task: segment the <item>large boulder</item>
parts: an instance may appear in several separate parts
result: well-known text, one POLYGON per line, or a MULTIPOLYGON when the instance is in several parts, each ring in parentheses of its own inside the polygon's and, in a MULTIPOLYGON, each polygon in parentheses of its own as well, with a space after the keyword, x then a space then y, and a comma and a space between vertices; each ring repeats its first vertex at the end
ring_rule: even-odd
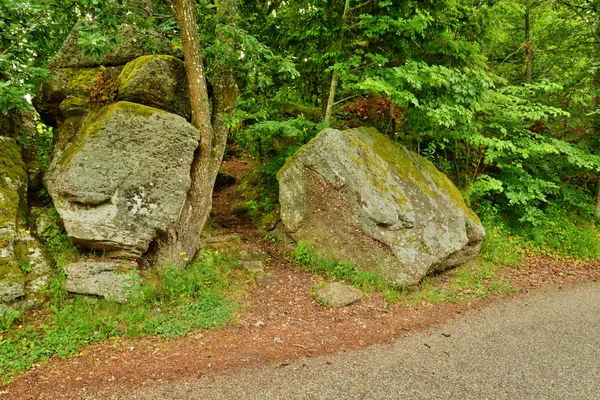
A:
POLYGON ((410 285, 418 283, 424 275, 461 264, 478 253, 485 234, 479 219, 466 205, 460 193, 447 177, 436 169, 430 162, 399 145, 372 129, 360 128, 344 131, 326 129, 289 159, 278 175, 280 190, 281 218, 286 231, 297 241, 310 242, 322 253, 354 263, 359 269, 381 275, 389 282, 399 285, 410 285))
POLYGON ((155 53, 160 54, 181 55, 181 51, 175 48, 167 38, 155 32, 143 31, 133 26, 126 25, 122 25, 118 27, 120 42, 114 46, 110 53, 102 56, 98 59, 92 54, 85 55, 83 47, 79 42, 80 30, 82 23, 81 21, 76 24, 56 55, 52 59, 47 66, 51 69, 66 68, 86 68, 91 67, 123 65, 132 60, 138 57, 155 53))
POLYGON ((79 130, 76 138, 63 151, 56 154, 45 177, 45 182, 57 210, 64 222, 65 228, 74 245, 104 252, 106 256, 136 259, 146 252, 151 241, 175 222, 181 211, 191 182, 190 171, 194 152, 198 144, 199 132, 182 117, 153 108, 129 102, 119 102, 92 112, 79 130))
POLYGON ((25 164, 28 177, 28 191, 38 191, 43 187, 42 180, 46 165, 45 160, 40 155, 40 133, 37 128, 36 123, 37 118, 35 109, 30 105, 29 108, 24 110, 12 109, 8 111, 7 115, 0 114, 0 136, 12 138, 20 145, 22 159, 25 164))
POLYGON ((180 115, 189 120, 191 116, 191 108, 184 64, 180 59, 166 55, 151 55, 140 57, 126 64, 118 78, 119 99, 158 108, 180 115))

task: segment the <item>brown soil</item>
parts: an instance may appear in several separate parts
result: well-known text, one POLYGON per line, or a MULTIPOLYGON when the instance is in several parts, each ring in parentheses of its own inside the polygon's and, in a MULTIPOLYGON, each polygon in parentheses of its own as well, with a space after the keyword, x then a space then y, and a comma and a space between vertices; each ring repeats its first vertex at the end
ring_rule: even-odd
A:
MULTIPOLYGON (((0 399, 54 399, 97 398, 112 395, 124 398, 135 388, 160 380, 178 380, 231 369, 270 364, 276 367, 285 367, 290 360, 387 343, 406 335, 445 322, 470 309, 479 309, 501 299, 495 298, 463 304, 443 304, 408 307, 397 304, 386 306, 383 296, 373 295, 352 306, 338 309, 321 307, 309 294, 320 278, 301 271, 281 255, 281 249, 262 240, 264 233, 256 230, 247 222, 233 217, 231 212, 237 201, 235 185, 226 188, 215 194, 213 212, 215 221, 213 235, 237 234, 246 242, 262 247, 271 259, 265 271, 274 275, 278 282, 272 286, 260 287, 253 283, 248 284, 248 296, 244 301, 247 305, 235 321, 224 328, 198 332, 185 338, 167 341, 154 338, 146 338, 135 341, 120 339, 88 347, 71 360, 53 359, 41 366, 37 365, 6 387, 0 389, 0 399)), ((522 269, 504 268, 505 275, 525 292, 547 284, 560 285, 581 280, 596 280, 600 278, 600 262, 578 263, 547 258, 531 258, 522 269)), ((225 162, 224 168, 239 181, 242 175, 252 169, 253 165, 237 160, 225 162)))

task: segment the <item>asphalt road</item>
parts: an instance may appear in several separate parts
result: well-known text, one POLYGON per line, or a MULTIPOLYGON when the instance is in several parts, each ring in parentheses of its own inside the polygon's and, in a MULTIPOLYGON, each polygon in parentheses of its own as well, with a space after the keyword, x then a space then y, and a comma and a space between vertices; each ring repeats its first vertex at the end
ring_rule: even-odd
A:
POLYGON ((364 350, 341 353, 332 356, 296 361, 285 367, 267 367, 237 371, 176 383, 160 383, 131 394, 131 399, 404 399, 600 399, 600 283, 587 283, 561 289, 555 288, 506 300, 479 311, 473 311, 448 324, 403 338, 390 345, 372 347, 364 350))

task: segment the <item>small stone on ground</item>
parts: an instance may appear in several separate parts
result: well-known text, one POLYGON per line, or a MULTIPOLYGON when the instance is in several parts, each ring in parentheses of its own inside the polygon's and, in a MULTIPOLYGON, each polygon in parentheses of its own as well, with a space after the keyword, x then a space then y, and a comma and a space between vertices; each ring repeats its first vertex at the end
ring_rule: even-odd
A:
POLYGON ((260 261, 244 261, 242 264, 245 270, 252 273, 263 273, 264 271, 264 267, 262 262, 260 261))
POLYGON ((334 307, 341 307, 353 304, 357 302, 362 298, 363 294, 361 291, 349 285, 344 284, 337 282, 327 284, 327 285, 319 290, 315 295, 316 300, 320 302, 324 302, 328 305, 334 307))
POLYGON ((268 286, 273 285, 277 283, 277 279, 272 275, 270 274, 267 274, 263 275, 257 276, 256 281, 259 286, 268 286))

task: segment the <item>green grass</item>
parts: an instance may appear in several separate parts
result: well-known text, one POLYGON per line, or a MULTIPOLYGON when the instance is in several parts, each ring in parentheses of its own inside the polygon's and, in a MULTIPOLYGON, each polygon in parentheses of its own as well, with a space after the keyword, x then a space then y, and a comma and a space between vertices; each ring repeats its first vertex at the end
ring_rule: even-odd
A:
POLYGON ((7 315, 0 324, 0 373, 5 382, 12 376, 28 369, 32 364, 47 360, 54 355, 63 358, 71 356, 86 345, 116 337, 136 338, 146 334, 166 338, 181 337, 195 330, 225 326, 234 316, 239 306, 230 299, 239 281, 233 268, 239 261, 226 255, 205 252, 198 260, 184 269, 168 269, 162 273, 152 272, 147 274, 139 291, 129 303, 120 304, 86 296, 68 296, 62 289, 59 277, 50 288, 51 303, 44 312, 34 317, 28 313, 20 315, 7 315))
POLYGON ((517 292, 519 289, 513 286, 502 274, 502 267, 478 258, 457 268, 449 280, 443 283, 443 275, 425 277, 420 285, 401 299, 404 304, 411 306, 419 304, 459 303, 470 302, 481 299, 517 292))
POLYGON ((311 273, 345 281, 350 284, 366 291, 379 291, 384 292, 387 290, 403 290, 395 288, 384 280, 381 276, 358 270, 354 264, 347 262, 323 257, 317 254, 310 244, 303 242, 299 242, 295 249, 293 256, 295 261, 299 264, 300 268, 311 273))
POLYGON ((497 261, 503 260, 504 265, 515 265, 523 259, 516 243, 493 239, 487 242, 478 258, 457 268, 449 280, 447 279, 448 273, 424 277, 421 283, 414 287, 395 286, 387 282, 381 276, 358 270, 355 265, 348 262, 325 258, 318 255, 309 244, 300 242, 294 251, 294 259, 302 269, 328 278, 345 281, 350 284, 367 292, 378 292, 384 295, 387 303, 398 301, 406 305, 412 306, 416 304, 425 303, 433 304, 447 302, 460 303, 493 296, 499 296, 517 291, 502 275, 503 264, 497 261))

